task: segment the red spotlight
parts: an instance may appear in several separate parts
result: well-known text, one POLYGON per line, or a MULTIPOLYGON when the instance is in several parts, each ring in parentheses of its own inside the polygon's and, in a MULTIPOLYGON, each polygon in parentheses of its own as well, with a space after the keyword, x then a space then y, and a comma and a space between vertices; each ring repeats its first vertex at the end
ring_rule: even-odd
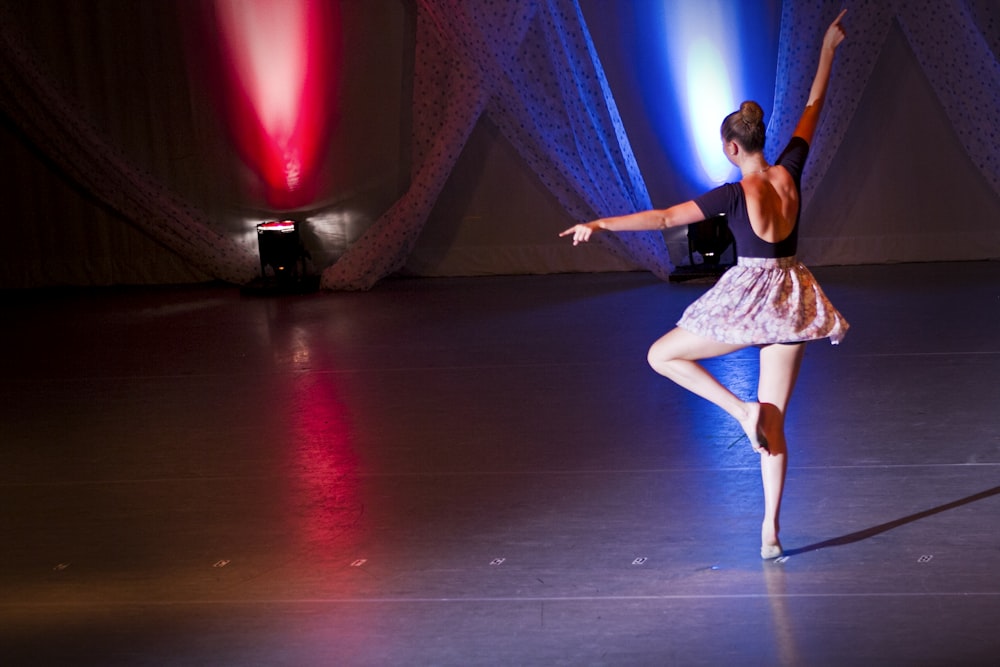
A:
POLYGON ((339 28, 335 4, 316 0, 214 0, 215 15, 221 34, 230 124, 238 146, 250 166, 261 178, 268 203, 279 209, 291 209, 309 204, 315 195, 319 170, 333 112, 331 100, 336 89, 336 58, 339 28))

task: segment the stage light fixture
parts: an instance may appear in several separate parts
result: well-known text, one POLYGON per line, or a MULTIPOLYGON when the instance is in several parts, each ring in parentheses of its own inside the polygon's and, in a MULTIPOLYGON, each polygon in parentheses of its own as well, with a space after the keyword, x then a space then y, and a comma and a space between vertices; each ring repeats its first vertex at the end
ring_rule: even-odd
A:
POLYGON ((303 276, 305 269, 305 258, 297 221, 291 220, 262 222, 256 226, 260 257, 262 278, 280 283, 288 283, 298 281, 303 276))
POLYGON ((299 221, 286 219, 264 222, 256 225, 261 266, 261 276, 242 288, 243 293, 253 295, 303 294, 317 290, 319 285, 319 276, 307 275, 308 266, 307 261, 308 255, 302 240, 299 221))
POLYGON ((671 283, 700 278, 719 278, 733 263, 724 264, 722 260, 726 251, 732 246, 732 263, 736 261, 736 246, 734 238, 724 215, 720 215, 688 225, 687 230, 689 265, 677 267, 670 277, 671 283), (697 263, 695 259, 697 254, 702 259, 697 263))

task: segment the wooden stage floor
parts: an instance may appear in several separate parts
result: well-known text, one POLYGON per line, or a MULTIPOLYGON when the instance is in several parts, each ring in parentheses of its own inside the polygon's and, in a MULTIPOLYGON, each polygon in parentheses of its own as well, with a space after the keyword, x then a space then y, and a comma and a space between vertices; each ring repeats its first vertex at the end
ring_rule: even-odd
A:
MULTIPOLYGON (((791 459, 781 530, 787 558, 763 563, 758 555, 761 502, 757 457, 727 415, 654 374, 645 363, 646 349, 707 285, 666 284, 644 273, 385 281, 371 292, 255 297, 221 286, 5 293, 0 415, 0 665, 996 665, 1000 644, 1000 262, 816 268, 827 293, 853 325, 843 345, 810 344, 788 422, 791 459)), ((747 351, 707 364, 724 380, 748 396, 756 379, 756 353, 747 351)))

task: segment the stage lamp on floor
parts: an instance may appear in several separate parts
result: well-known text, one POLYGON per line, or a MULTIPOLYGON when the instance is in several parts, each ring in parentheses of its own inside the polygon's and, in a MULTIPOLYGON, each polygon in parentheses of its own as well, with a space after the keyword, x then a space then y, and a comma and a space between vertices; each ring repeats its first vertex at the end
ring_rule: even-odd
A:
POLYGON ((732 262, 735 263, 736 253, 735 239, 728 226, 725 216, 720 215, 689 225, 687 229, 689 265, 677 267, 670 277, 672 283, 701 278, 717 278, 733 264, 722 264, 723 254, 732 246, 732 262), (700 256, 701 261, 696 263, 695 255, 700 256))
POLYGON ((301 293, 313 291, 318 288, 318 277, 306 275, 306 253, 300 233, 300 222, 292 220, 281 220, 261 223, 256 226, 261 266, 261 276, 242 289, 247 294, 265 294, 301 293))
POLYGON ((299 279, 304 272, 304 254, 297 222, 292 220, 265 222, 257 225, 258 242, 262 276, 265 280, 272 279, 278 282, 293 282, 299 279))

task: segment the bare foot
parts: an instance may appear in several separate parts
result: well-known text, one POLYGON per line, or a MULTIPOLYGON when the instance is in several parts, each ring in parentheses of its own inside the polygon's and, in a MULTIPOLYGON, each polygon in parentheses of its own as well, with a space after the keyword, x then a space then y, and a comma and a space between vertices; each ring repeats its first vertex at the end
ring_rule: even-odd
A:
POLYGON ((761 426, 761 405, 757 402, 747 402, 747 417, 739 423, 747 436, 754 451, 762 454, 768 452, 768 443, 761 426))
POLYGON ((777 558, 783 555, 783 550, 778 537, 778 529, 776 525, 770 527, 766 522, 762 525, 761 538, 761 559, 768 560, 777 558))
POLYGON ((771 560, 779 558, 783 555, 783 550, 780 544, 774 545, 762 545, 761 550, 761 558, 764 560, 771 560))

